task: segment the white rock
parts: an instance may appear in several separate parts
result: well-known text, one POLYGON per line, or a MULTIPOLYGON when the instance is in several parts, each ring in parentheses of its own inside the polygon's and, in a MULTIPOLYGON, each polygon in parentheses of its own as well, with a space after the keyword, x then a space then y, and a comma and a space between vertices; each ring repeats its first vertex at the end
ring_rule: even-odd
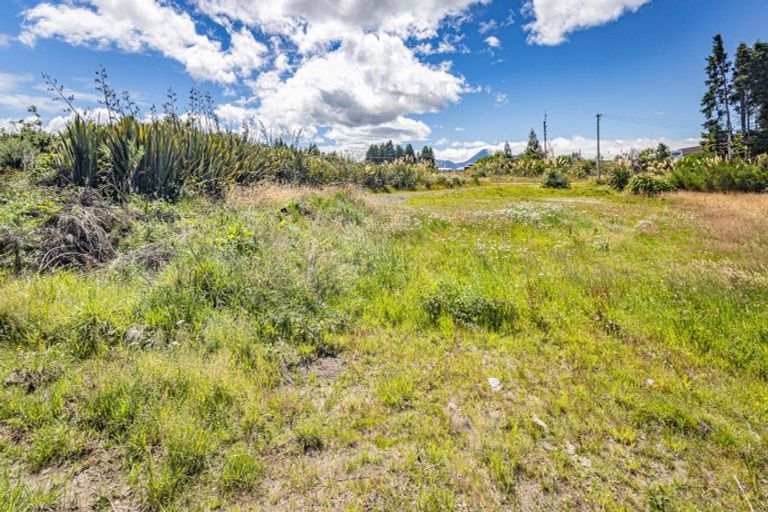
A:
POLYGON ((532 417, 532 421, 533 423, 544 431, 547 432, 549 431, 549 426, 543 421, 535 414, 533 414, 532 417))
POLYGON ((491 377, 487 380, 492 390, 497 392, 501 391, 502 387, 501 383, 498 378, 491 377))

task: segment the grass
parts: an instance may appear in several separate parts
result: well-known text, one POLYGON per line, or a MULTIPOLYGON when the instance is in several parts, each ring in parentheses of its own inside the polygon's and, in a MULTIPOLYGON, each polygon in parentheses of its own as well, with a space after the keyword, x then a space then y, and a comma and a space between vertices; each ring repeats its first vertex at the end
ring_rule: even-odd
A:
MULTIPOLYGON (((235 191, 222 203, 188 199, 175 205, 141 199, 122 207, 139 211, 116 246, 117 259, 94 271, 14 275, 10 270, 0 278, 0 377, 10 382, 0 393, 0 493, 4 509, 93 508, 111 501, 128 509, 389 510, 743 510, 768 508, 768 290, 766 197, 747 195, 666 194, 655 198, 627 196, 593 184, 575 183, 570 190, 543 189, 536 183, 493 183, 457 190, 366 196, 352 189, 317 190, 266 186, 235 191), (161 240, 172 252, 160 266, 148 268, 128 254, 161 240), (91 475, 98 473, 128 489, 118 497, 91 475)), ((61 206, 43 190, 33 188, 22 198, 56 212, 61 206)), ((12 198, 0 207, 2 217, 16 206, 12 198)))

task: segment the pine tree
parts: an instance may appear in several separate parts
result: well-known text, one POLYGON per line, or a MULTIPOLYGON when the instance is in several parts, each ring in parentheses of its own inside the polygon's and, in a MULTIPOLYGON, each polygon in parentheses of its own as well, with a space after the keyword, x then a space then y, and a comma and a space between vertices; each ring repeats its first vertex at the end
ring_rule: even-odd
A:
POLYGON ((412 145, 409 142, 406 147, 404 151, 405 155, 405 157, 408 161, 415 162, 416 160, 416 156, 412 145))
POLYGON ((421 152, 420 157, 421 161, 430 165, 435 165, 435 159, 433 150, 428 146, 424 146, 421 152))
POLYGON ((747 44, 741 43, 737 50, 734 69, 733 80, 733 90, 732 101, 734 102, 736 110, 740 116, 740 122, 741 134, 745 145, 749 148, 750 142, 750 133, 752 124, 753 102, 751 83, 752 78, 751 74, 753 51, 747 44))
POLYGON ((722 36, 718 34, 714 37, 712 55, 707 59, 706 78, 707 91, 702 100, 702 111, 706 119, 704 126, 703 145, 710 151, 730 158, 732 154, 732 142, 733 134, 730 103, 731 97, 731 65, 724 47, 722 36))
POLYGON ((506 158, 512 158, 512 152, 511 147, 508 141, 506 141, 504 146, 503 153, 506 158))
POLYGON ((395 149, 395 156, 397 160, 402 160, 405 154, 403 149, 401 145, 399 144, 398 144, 395 149))
POLYGON ((753 155, 768 153, 768 42, 758 42, 754 46, 750 66, 750 87, 753 104, 753 115, 755 123, 750 141, 751 150, 753 155))
POLYGON ((372 163, 378 163, 380 158, 379 146, 375 144, 369 146, 368 151, 367 149, 365 160, 372 163))
POLYGON ((382 154, 382 160, 386 162, 391 162, 395 160, 396 156, 396 151, 393 143, 391 140, 384 144, 382 150, 381 149, 382 154))
POLYGON ((538 138, 534 130, 531 129, 529 136, 527 145, 525 155, 532 158, 542 158, 543 154, 538 138))

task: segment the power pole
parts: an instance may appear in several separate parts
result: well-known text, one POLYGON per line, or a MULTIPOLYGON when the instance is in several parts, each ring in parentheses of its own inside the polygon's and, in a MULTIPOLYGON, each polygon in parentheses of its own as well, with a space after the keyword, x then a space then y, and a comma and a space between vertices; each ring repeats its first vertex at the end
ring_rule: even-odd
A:
POLYGON ((599 184, 601 177, 601 155, 600 140, 601 134, 600 136, 601 120, 602 114, 598 113, 596 116, 597 124, 597 161, 596 159, 597 165, 597 180, 599 184))
POLYGON ((547 114, 545 111, 544 118, 543 128, 544 142, 544 154, 546 158, 548 155, 548 133, 547 114))

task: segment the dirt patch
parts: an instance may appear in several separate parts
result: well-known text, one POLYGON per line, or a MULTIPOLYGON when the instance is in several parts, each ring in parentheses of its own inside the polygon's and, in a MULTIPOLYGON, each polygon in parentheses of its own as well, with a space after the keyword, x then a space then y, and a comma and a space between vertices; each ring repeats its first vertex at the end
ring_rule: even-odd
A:
POLYGON ((116 448, 106 449, 98 445, 93 445, 85 459, 74 466, 58 468, 50 468, 28 478, 27 482, 42 489, 62 484, 62 494, 60 502, 60 511, 83 512, 97 510, 110 510, 114 512, 131 512, 140 510, 140 503, 128 484, 121 457, 116 448))

